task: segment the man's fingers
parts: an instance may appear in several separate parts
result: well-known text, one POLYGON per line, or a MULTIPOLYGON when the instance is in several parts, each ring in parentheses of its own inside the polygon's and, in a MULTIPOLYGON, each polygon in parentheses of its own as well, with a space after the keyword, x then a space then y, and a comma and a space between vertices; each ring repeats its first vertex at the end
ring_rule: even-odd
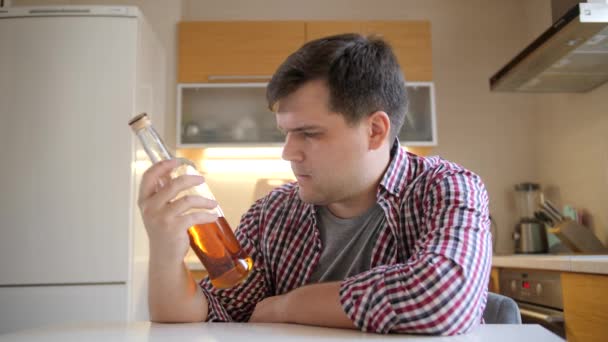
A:
POLYGON ((180 161, 176 159, 170 159, 172 160, 167 160, 156 163, 146 170, 142 177, 142 180, 140 185, 139 200, 142 201, 148 198, 157 192, 160 180, 162 179, 166 182, 167 178, 166 175, 168 174, 176 167, 180 164, 180 161))
POLYGON ((203 209, 212 209, 217 206, 217 202, 213 200, 200 196, 184 196, 174 201, 170 202, 166 210, 166 214, 173 216, 177 216, 183 214, 189 210, 194 208, 203 209))
POLYGON ((151 207, 159 208, 173 200, 179 193, 190 188, 203 183, 204 181, 204 177, 195 175, 183 175, 176 178, 170 180, 168 184, 164 186, 152 197, 149 199, 151 207))
POLYGON ((176 227, 188 228, 194 225, 199 224, 204 224, 216 221, 218 217, 217 215, 202 211, 199 211, 181 216, 176 219, 176 227))

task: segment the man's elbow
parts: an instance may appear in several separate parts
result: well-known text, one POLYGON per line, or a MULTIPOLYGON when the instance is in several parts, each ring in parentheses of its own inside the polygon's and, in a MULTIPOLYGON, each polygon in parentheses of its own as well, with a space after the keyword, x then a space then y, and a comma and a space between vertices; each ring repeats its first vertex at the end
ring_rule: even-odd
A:
POLYGON ((436 335, 448 336, 459 335, 468 333, 478 326, 481 321, 481 315, 477 304, 472 307, 463 307, 458 305, 456 301, 451 303, 448 314, 444 316, 442 320, 438 322, 437 327, 436 335))
POLYGON ((193 323, 205 321, 199 317, 195 317, 191 315, 182 315, 180 314, 176 315, 158 314, 154 314, 150 313, 150 321, 156 323, 193 323))
POLYGON ((189 323, 202 322, 206 320, 207 314, 207 310, 176 310, 173 308, 155 308, 150 305, 149 310, 150 321, 156 323, 189 323))
POLYGON ((463 301, 454 300, 435 308, 435 310, 431 310, 425 318, 412 320, 411 313, 403 313, 403 317, 396 319, 404 323, 394 325, 389 333, 412 334, 443 336, 449 336, 465 334, 470 332, 481 323, 482 310, 481 303, 473 305, 462 306, 463 301))

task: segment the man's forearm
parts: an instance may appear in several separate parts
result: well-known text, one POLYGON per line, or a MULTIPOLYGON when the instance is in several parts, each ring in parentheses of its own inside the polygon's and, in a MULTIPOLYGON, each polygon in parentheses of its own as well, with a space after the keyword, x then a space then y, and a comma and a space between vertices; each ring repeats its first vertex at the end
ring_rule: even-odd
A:
POLYGON ((288 322, 293 323, 330 327, 347 328, 355 329, 356 328, 344 311, 341 304, 339 294, 340 286, 340 282, 330 282, 310 285, 299 288, 292 291, 286 295, 286 318, 288 322))
POLYGON ((157 322, 197 322, 206 320, 208 308, 207 301, 201 290, 194 280, 183 262, 174 264, 168 263, 159 258, 156 258, 152 255, 150 259, 149 268, 149 292, 148 296, 149 304, 149 311, 151 320, 157 322))

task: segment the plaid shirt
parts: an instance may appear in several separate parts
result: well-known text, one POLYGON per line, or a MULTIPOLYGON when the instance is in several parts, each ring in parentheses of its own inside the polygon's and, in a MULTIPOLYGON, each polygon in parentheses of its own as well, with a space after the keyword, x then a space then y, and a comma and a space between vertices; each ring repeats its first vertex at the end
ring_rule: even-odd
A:
MULTIPOLYGON (((481 179, 473 173, 438 157, 425 158, 408 153, 396 143, 392 148, 390 164, 377 190, 377 200, 386 215, 386 227, 379 234, 374 244, 370 270, 346 279, 341 283, 340 298, 344 310, 357 327, 364 331, 451 335, 467 332, 481 322, 487 294, 487 285, 491 263, 491 249, 487 193, 481 179)), ((255 203, 242 218, 236 234, 243 248, 254 259, 254 268, 246 281, 239 286, 222 290, 214 289, 207 277, 199 283, 209 302, 208 321, 248 321, 257 303, 269 296, 280 295, 307 284, 321 256, 322 248, 316 221, 315 206, 299 200, 297 183, 291 183, 276 189, 255 203)))

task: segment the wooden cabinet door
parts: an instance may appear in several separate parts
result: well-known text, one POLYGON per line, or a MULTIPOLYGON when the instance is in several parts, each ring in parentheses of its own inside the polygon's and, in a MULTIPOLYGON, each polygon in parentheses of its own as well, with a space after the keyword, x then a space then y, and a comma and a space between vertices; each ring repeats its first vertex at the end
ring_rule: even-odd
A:
POLYGON ((432 81, 432 65, 431 42, 430 23, 427 21, 312 21, 306 23, 306 37, 307 41, 331 35, 352 32, 360 33, 365 35, 376 34, 381 36, 390 43, 408 82, 418 81, 422 82, 426 81, 428 82, 432 81))
POLYGON ((179 22, 178 55, 178 83, 201 83, 217 81, 224 81, 237 82, 250 81, 267 82, 280 64, 290 54, 299 48, 305 41, 305 23, 298 21, 221 21, 211 22, 179 22))
POLYGON ((492 267, 489 280, 488 290, 491 292, 496 293, 500 293, 500 289, 499 272, 500 272, 499 268, 493 267, 492 267))
POLYGON ((600 275, 573 273, 563 273, 561 278, 562 280, 563 300, 567 340, 573 342, 593 342, 608 341, 608 276, 600 275))

